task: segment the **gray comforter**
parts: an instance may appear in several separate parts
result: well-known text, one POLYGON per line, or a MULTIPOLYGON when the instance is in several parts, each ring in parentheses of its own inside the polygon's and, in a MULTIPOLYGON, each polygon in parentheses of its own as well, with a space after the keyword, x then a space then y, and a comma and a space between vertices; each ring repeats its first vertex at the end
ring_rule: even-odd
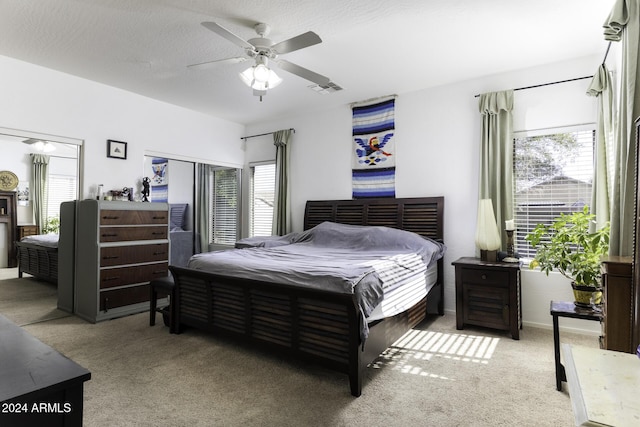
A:
MULTIPOLYGON (((423 274, 426 267, 444 255, 445 245, 410 232, 384 227, 362 227, 325 222, 309 230, 281 237, 264 239, 265 244, 261 244, 256 238, 243 242, 252 247, 224 251, 196 254, 190 260, 187 267, 224 275, 290 285, 307 287, 348 294, 356 294, 363 319, 378 305, 384 296, 384 288, 394 286, 394 278, 405 277, 408 271, 423 274)), ((362 339, 366 338, 368 331, 365 320, 362 339)))

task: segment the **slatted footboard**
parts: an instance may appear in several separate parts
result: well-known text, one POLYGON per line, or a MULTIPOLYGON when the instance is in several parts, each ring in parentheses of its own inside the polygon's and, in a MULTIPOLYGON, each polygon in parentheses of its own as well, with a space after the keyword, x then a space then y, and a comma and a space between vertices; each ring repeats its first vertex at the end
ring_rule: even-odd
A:
POLYGON ((18 251, 18 274, 21 279, 24 273, 29 274, 41 280, 56 284, 58 283, 58 249, 25 242, 16 242, 16 246, 18 251))
POLYGON ((360 341, 360 318, 355 296, 287 286, 264 282, 216 275, 202 271, 170 266, 176 285, 176 311, 179 332, 184 325, 221 334, 231 335, 303 359, 314 361, 335 370, 350 374, 353 395, 360 395, 361 374, 359 345, 360 341))

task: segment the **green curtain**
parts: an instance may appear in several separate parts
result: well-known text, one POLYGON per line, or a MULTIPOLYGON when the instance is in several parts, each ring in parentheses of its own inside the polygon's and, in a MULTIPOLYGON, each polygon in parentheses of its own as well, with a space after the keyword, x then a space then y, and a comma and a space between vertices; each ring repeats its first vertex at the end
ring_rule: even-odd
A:
POLYGON ((604 62, 595 74, 587 91, 587 95, 597 97, 597 106, 598 110, 596 136, 595 158, 591 205, 591 213, 596 215, 596 223, 593 229, 598 229, 611 219, 611 211, 613 183, 613 169, 614 163, 611 157, 615 151, 614 131, 615 127, 615 90, 613 86, 611 76, 604 62))
POLYGON ((276 179, 274 199, 273 222, 273 234, 278 235, 284 235, 289 233, 292 229, 291 223, 290 180, 290 142, 292 133, 291 129, 275 131, 273 135, 276 151, 276 179))
POLYGON ((503 244, 503 248, 506 248, 505 221, 513 219, 513 119, 512 115, 513 105, 513 90, 482 94, 479 98, 479 110, 482 115, 481 155, 479 187, 479 200, 491 198, 498 227, 503 244))
POLYGON ((621 41, 622 61, 620 73, 620 94, 618 104, 618 118, 614 135, 616 143, 615 164, 613 187, 613 201, 611 209, 611 222, 610 255, 628 256, 633 255, 633 246, 635 199, 635 161, 637 148, 635 143, 634 120, 640 116, 640 87, 637 83, 640 71, 638 66, 640 29, 640 0, 617 0, 611 12, 604 25, 605 31, 605 39, 616 42, 621 41))
POLYGON ((33 207, 34 221, 40 231, 45 229, 47 218, 47 205, 48 201, 47 192, 48 167, 49 161, 49 156, 42 154, 30 154, 32 166, 31 171, 31 185, 30 192, 33 203, 33 207))
POLYGON ((197 166, 197 191, 196 195, 197 215, 196 227, 195 231, 200 240, 200 250, 203 252, 209 252, 210 233, 209 214, 209 207, 211 203, 211 193, 210 166, 207 164, 199 164, 197 166))

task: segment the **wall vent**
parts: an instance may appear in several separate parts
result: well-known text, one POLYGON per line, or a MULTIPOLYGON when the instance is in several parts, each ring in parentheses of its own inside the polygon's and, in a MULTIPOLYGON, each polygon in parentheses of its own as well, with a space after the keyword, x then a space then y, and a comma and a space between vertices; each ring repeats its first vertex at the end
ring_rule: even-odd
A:
POLYGON ((326 85, 317 85, 319 84, 308 86, 308 87, 318 93, 324 95, 343 90, 343 88, 332 82, 330 82, 326 85))

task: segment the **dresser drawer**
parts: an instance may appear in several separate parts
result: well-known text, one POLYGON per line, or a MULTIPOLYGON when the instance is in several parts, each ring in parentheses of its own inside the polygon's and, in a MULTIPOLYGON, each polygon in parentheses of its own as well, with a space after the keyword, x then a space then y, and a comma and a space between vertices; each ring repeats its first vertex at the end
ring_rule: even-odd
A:
POLYGON ((160 277, 164 277, 168 275, 168 262, 116 268, 108 268, 100 270, 100 288, 102 289, 138 283, 148 282, 160 277))
POLYGON ((100 298, 99 311, 107 311, 119 307, 149 301, 150 295, 150 287, 149 284, 127 288, 100 292, 100 298))
POLYGON ((484 284, 489 285, 507 286, 509 282, 509 273, 505 271, 483 269, 463 268, 461 272, 462 283, 472 283, 480 285, 484 284))
POLYGON ((167 243, 161 244, 141 245, 110 247, 102 247, 100 251, 100 266, 103 267, 150 262, 167 261, 169 254, 168 252, 169 248, 167 243))
POLYGON ((167 239, 168 231, 168 226, 142 226, 138 227, 101 227, 99 232, 100 234, 100 243, 109 242, 131 241, 144 240, 152 240, 167 239))
POLYGON ((168 211, 161 210, 159 211, 122 210, 100 210, 100 225, 128 225, 151 224, 168 224, 168 211))

